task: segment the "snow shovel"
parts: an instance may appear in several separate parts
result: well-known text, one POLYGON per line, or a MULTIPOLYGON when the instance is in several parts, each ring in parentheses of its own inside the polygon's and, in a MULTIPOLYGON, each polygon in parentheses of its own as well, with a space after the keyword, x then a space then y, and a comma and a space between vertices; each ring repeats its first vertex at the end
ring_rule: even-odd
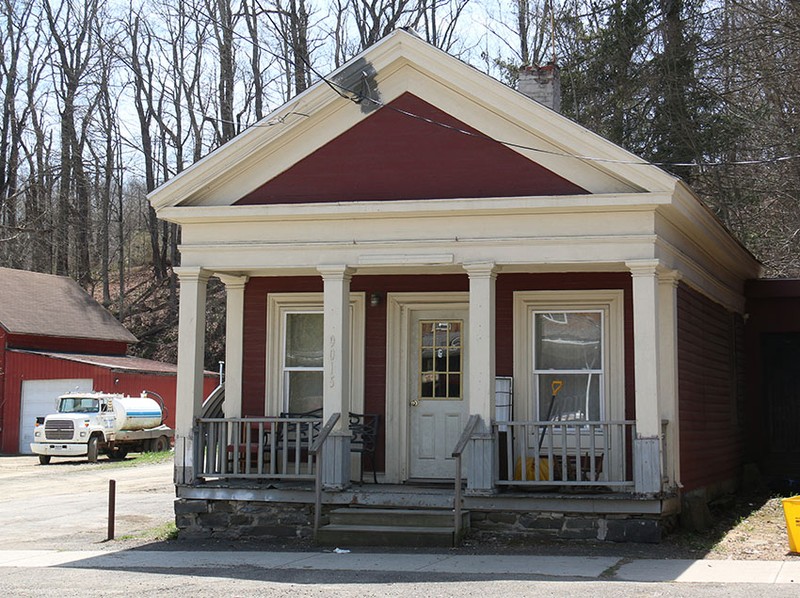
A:
MULTIPOLYGON (((526 468, 526 474, 525 479, 529 481, 533 481, 537 480, 544 481, 550 480, 550 463, 548 457, 542 457, 538 459, 539 464, 538 479, 535 473, 535 457, 527 457, 525 466, 526 468)), ((552 393, 550 401, 546 420, 549 421, 552 415, 553 407, 557 397, 558 393, 563 388, 563 381, 559 380, 554 380, 551 384, 551 389, 552 393)), ((515 464, 514 480, 522 480, 522 460, 520 456, 515 464)), ((540 434, 537 452, 541 452, 546 426, 540 427, 540 434)))
MULTIPOLYGON (((551 389, 552 393, 547 414, 546 421, 550 421, 552 415, 553 407, 556 401, 557 395, 563 386, 563 380, 553 380, 551 384, 551 389)), ((544 439, 544 431, 546 430, 546 426, 542 426, 540 429, 540 433, 538 449, 540 452, 544 439)))

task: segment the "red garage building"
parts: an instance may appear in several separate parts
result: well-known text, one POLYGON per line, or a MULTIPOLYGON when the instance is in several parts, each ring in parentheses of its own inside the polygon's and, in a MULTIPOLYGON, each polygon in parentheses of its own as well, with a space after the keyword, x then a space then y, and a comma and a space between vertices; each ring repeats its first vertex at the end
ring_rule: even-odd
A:
MULTIPOLYGON (((53 412, 56 396, 71 390, 92 390, 137 395, 144 390, 154 391, 163 397, 167 411, 166 425, 174 426, 176 382, 176 365, 125 355, 129 346, 138 340, 76 283, 67 277, 0 268, 0 407, 0 453, 29 453, 35 418, 53 412)), ((217 378, 209 374, 204 378, 205 397, 217 386, 217 378)))

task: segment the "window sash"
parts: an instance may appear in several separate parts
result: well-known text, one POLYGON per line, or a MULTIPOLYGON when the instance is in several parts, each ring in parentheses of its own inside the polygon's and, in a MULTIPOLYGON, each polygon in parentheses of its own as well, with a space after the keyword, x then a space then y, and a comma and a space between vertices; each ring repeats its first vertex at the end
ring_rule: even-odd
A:
MULTIPOLYGON (((281 364, 283 384, 282 403, 282 411, 287 412, 306 412, 322 407, 322 390, 323 364, 317 366, 287 365, 289 358, 289 323, 291 316, 300 315, 323 315, 323 309, 304 309, 300 310, 286 309, 283 314, 282 324, 281 355, 281 364), (297 389, 297 385, 292 385, 293 378, 298 384, 305 384, 306 388, 319 387, 319 392, 313 395, 301 396, 293 396, 293 391, 297 389), (318 374, 319 384, 307 384, 318 376, 302 376, 303 373, 318 374)), ((322 337, 319 344, 323 346, 322 337)))
POLYGON ((606 326, 604 309, 531 309, 531 324, 532 328, 531 345, 531 394, 534 400, 532 405, 535 420, 542 421, 553 419, 577 421, 584 420, 591 421, 605 419, 606 335, 606 326), (565 367, 561 368, 536 368, 540 362, 537 348, 541 346, 540 331, 537 325, 537 316, 546 314, 552 316, 575 314, 595 314, 599 316, 600 327, 599 334, 599 347, 600 367, 584 368, 565 367), (551 382, 559 379, 565 384, 552 402, 551 382), (586 378, 586 390, 580 393, 581 382, 578 378, 586 378))

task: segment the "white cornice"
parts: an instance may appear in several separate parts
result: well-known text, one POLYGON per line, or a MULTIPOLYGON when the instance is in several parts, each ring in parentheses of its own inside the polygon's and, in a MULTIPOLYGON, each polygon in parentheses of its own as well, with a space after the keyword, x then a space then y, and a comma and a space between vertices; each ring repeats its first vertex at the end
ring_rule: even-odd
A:
POLYGON ((537 212, 542 213, 632 211, 636 210, 651 211, 657 206, 668 205, 671 201, 669 193, 633 193, 619 194, 555 196, 499 198, 473 198, 418 200, 373 201, 241 206, 185 206, 162 209, 158 216, 162 219, 179 224, 197 224, 217 222, 241 222, 356 219, 401 218, 442 213, 449 215, 470 214, 509 214, 537 212))

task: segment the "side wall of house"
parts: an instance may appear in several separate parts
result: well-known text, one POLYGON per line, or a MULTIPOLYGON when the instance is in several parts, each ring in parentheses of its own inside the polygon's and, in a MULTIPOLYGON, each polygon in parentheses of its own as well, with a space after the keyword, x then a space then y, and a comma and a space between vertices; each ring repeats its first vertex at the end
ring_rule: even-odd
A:
POLYGON ((760 470, 770 481, 785 479, 789 483, 800 478, 800 443, 797 433, 800 428, 800 375, 798 371, 800 348, 800 279, 749 280, 746 291, 748 320, 746 327, 747 369, 747 404, 748 438, 754 460, 759 464, 760 470))
POLYGON ((744 457, 744 327, 742 318, 682 283, 678 290, 678 338, 679 406, 681 481, 685 494, 705 489, 707 499, 733 488, 738 482, 744 457))
MULTIPOLYGON (((496 291, 496 349, 497 353, 496 372, 498 376, 513 376, 514 347, 513 292, 518 291, 545 290, 581 290, 622 289, 625 294, 625 380, 626 418, 633 418, 634 395, 631 279, 628 273, 583 273, 579 274, 508 274, 498 276, 496 291)), ((364 412, 385 415, 387 334, 386 293, 469 291, 469 281, 467 275, 440 275, 436 276, 355 276, 351 283, 351 292, 378 293, 382 299, 378 306, 366 306, 365 389, 364 412)), ((243 415, 264 416, 266 380, 267 299, 268 293, 307 292, 322 292, 322 280, 316 277, 297 277, 293 278, 253 278, 248 283, 245 294, 245 319, 243 372, 243 415)), ((377 455, 378 466, 384 463, 384 434, 382 430, 377 455)), ((517 402, 526 399, 516 396, 517 402)))

